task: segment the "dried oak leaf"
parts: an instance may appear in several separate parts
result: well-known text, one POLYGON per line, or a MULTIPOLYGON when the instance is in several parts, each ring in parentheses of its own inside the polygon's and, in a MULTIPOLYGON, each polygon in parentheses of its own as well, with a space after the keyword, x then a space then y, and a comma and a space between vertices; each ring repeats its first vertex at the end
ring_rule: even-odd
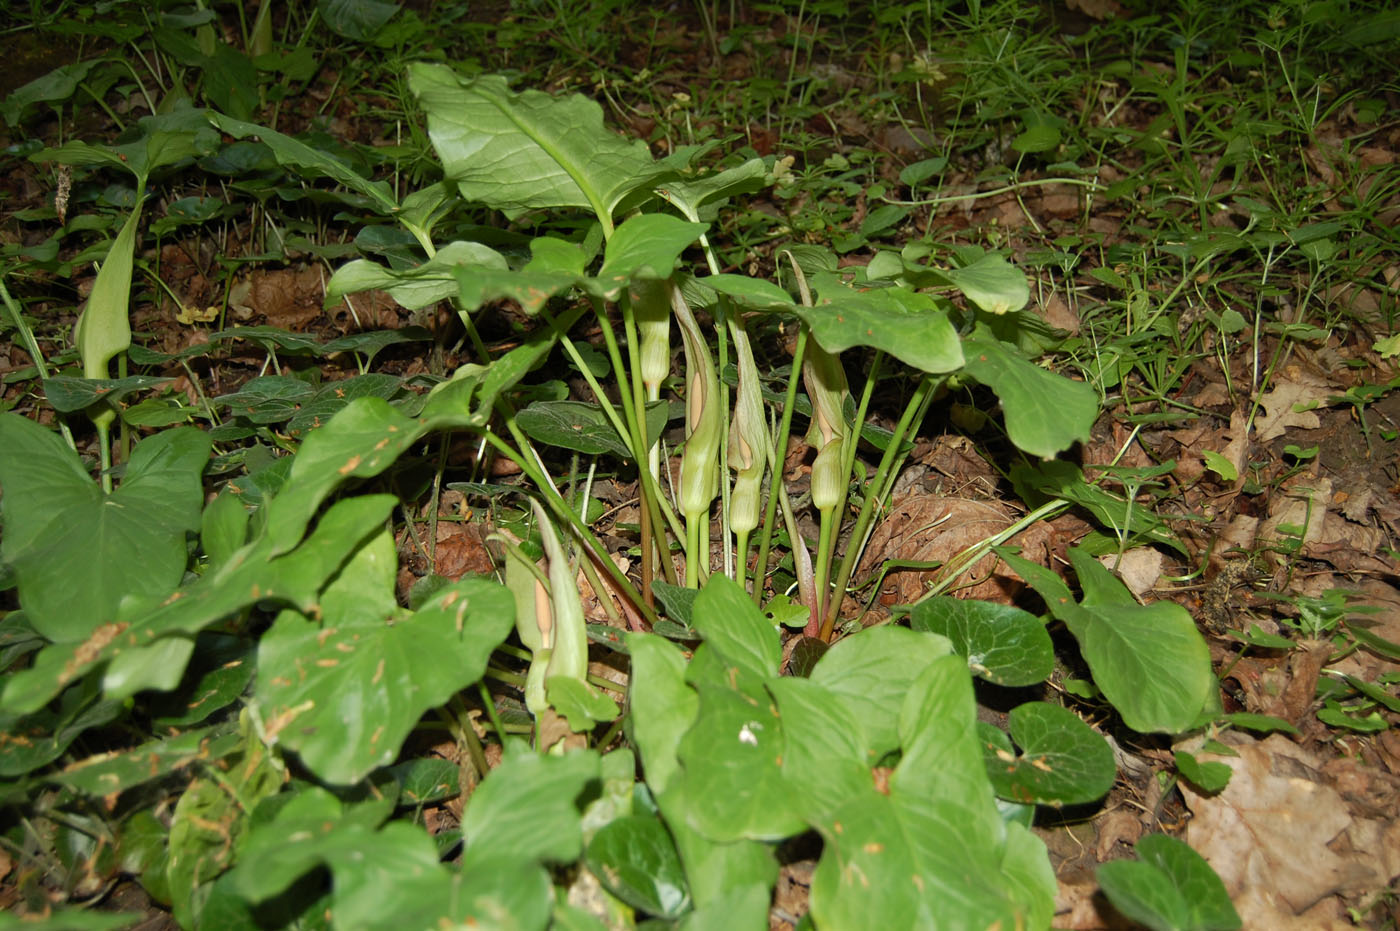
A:
POLYGON ((1223 762, 1234 771, 1227 787, 1215 796, 1200 795, 1183 783, 1180 788, 1193 815, 1185 840, 1216 869, 1248 928, 1331 927, 1310 916, 1311 924, 1299 924, 1296 919, 1337 893, 1381 888, 1388 883, 1376 855, 1338 854, 1333 843, 1353 826, 1353 817, 1341 795, 1323 779, 1321 762, 1313 755, 1277 733, 1260 742, 1243 735, 1225 735, 1239 755, 1198 754, 1199 759, 1223 762))

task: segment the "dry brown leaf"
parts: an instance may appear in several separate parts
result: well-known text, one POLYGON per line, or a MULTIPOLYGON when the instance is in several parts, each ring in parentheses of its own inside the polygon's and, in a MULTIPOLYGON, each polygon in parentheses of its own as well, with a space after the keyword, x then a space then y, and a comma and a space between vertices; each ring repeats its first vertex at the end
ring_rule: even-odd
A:
POLYGON ((1155 587, 1161 575, 1164 557, 1161 552, 1151 547, 1135 547, 1124 552, 1120 560, 1115 554, 1108 554, 1100 557, 1100 562, 1111 571, 1115 571, 1122 581, 1133 594, 1140 598, 1155 587))
MULTIPOLYGON (((915 493, 895 502, 891 514, 875 529, 860 565, 862 574, 874 573, 888 559, 946 563, 963 551, 1010 526, 1016 518, 1010 508, 998 503, 915 493)), ((1017 576, 1002 569, 993 555, 980 560, 963 578, 977 580, 972 585, 956 590, 960 597, 1006 602, 1024 586, 1017 576)), ((927 583, 936 578, 936 570, 897 569, 885 576, 881 600, 888 604, 913 602, 925 593, 927 583)), ((1044 524, 1036 524, 1014 537, 1011 543, 1021 547, 1025 557, 1044 564, 1051 530, 1044 524)))
POLYGON ((1186 840, 1218 872, 1230 896, 1238 902, 1250 897, 1252 910, 1272 913, 1268 923, 1253 923, 1246 917, 1246 927, 1289 927, 1272 922, 1301 915, 1327 897, 1338 893, 1385 885, 1372 860, 1338 855, 1329 845, 1352 824, 1352 817, 1338 791, 1323 782, 1318 759, 1279 734, 1260 742, 1242 735, 1225 735, 1239 755, 1198 754, 1201 760, 1224 762, 1234 772, 1227 787, 1215 796, 1200 795, 1183 783, 1180 788, 1194 816, 1187 829, 1186 840))
POLYGON ((1260 442, 1268 442, 1282 435, 1291 427, 1316 430, 1321 424, 1314 410, 1293 410, 1296 405, 1324 404, 1333 391, 1329 382, 1297 366, 1289 366, 1275 383, 1273 389, 1261 396, 1259 400, 1266 413, 1255 421, 1256 439, 1260 442))

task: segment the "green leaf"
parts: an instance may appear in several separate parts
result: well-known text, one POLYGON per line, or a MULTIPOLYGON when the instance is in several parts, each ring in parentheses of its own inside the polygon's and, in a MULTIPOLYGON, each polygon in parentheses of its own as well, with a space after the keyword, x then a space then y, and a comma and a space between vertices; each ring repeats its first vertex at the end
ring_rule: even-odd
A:
POLYGON ((567 719, 570 729, 577 733, 584 733, 592 729, 595 724, 614 721, 621 712, 616 703, 604 692, 588 683, 568 675, 559 675, 548 678, 545 683, 547 702, 567 719))
MULTIPOLYGON (((321 516, 314 533, 292 551, 276 558, 271 555, 271 543, 266 537, 246 547, 232 559, 146 614, 132 607, 134 618, 121 614, 116 622, 102 625, 82 643, 57 643, 40 652, 29 668, 7 675, 0 707, 22 712, 37 710, 68 683, 130 651, 140 651, 173 634, 191 634, 258 601, 288 602, 306 613, 317 610, 316 596, 325 581, 372 531, 378 531, 397 499, 389 495, 363 495, 338 501, 321 516)), ((148 686, 140 677, 115 677, 110 668, 103 685, 109 697, 122 698, 148 686)), ((162 682, 171 671, 161 670, 162 682)))
POLYGON ((1097 685, 1134 731, 1178 733, 1193 726, 1215 684, 1208 647, 1188 613, 1180 606, 1167 601, 1140 606, 1111 573, 1081 549, 1071 549, 1069 555, 1087 595, 1084 604, 1076 604, 1067 587, 1052 571, 1000 549, 997 553, 1041 595, 1053 615, 1065 623, 1077 640, 1097 685))
POLYGON ((692 625, 712 648, 720 654, 725 663, 738 667, 743 673, 762 679, 778 675, 781 647, 776 627, 762 613, 737 583, 722 574, 714 574, 696 597, 692 625))
POLYGON ((871 768, 876 761, 866 742, 865 733, 849 705, 827 689, 809 679, 783 677, 770 680, 767 688, 777 703, 781 715, 785 744, 781 764, 784 777, 790 787, 795 787, 794 800, 806 821, 813 824, 825 822, 847 799, 864 793, 872 783, 871 768))
POLYGON ((381 181, 370 181, 331 154, 272 129, 229 117, 212 111, 206 111, 207 118, 214 126, 238 139, 256 136, 269 148, 280 165, 302 169, 331 178, 347 188, 368 198, 386 216, 398 207, 388 183, 381 181))
POLYGON ((53 432, 15 414, 0 415, 0 483, 5 531, 0 552, 15 572, 23 606, 34 629, 54 641, 71 643, 83 640, 105 623, 114 621, 123 599, 150 605, 174 591, 183 574, 187 557, 185 534, 199 527, 202 500, 201 473, 211 448, 207 435, 190 427, 164 431, 141 442, 133 451, 123 483, 112 495, 106 497, 85 472, 75 453, 53 432))
POLYGON ((823 656, 811 673, 811 680, 838 696, 850 707, 866 732, 869 745, 874 754, 882 756, 899 746, 898 719, 901 706, 913 685, 931 663, 953 651, 950 642, 943 636, 883 625, 839 641, 823 656))
POLYGON ((687 823, 704 836, 720 843, 742 839, 776 841, 801 831, 805 826, 797 800, 783 777, 782 758, 786 742, 777 708, 737 691, 712 685, 700 685, 700 711, 694 725, 680 741, 679 755, 683 768, 678 791, 692 802, 686 810, 687 823))
POLYGON ((9 127, 14 128, 19 124, 27 108, 39 102, 65 101, 72 97, 92 69, 103 62, 103 58, 94 58, 86 61, 64 64, 10 92, 0 104, 0 113, 9 127))
POLYGON ((658 635, 630 633, 625 636, 632 667, 629 683, 629 697, 632 708, 648 708, 647 713, 630 715, 627 719, 631 735, 644 764, 648 784, 654 794, 660 794, 668 788, 679 767, 677 753, 683 736, 693 723, 698 712, 699 697, 685 682, 685 660, 679 648, 658 635))
POLYGON ((632 192, 647 189, 671 172, 666 166, 656 163, 642 140, 625 141, 604 128, 599 104, 579 95, 557 99, 539 91, 511 92, 504 77, 489 74, 471 80, 459 76, 443 64, 412 63, 408 69, 409 86, 428 116, 429 135, 443 165, 446 176, 456 182, 462 197, 516 215, 528 209, 577 206, 591 209, 608 229, 614 208, 632 192))
POLYGON ((366 43, 374 41, 380 31, 399 10, 402 4, 385 2, 381 0, 317 0, 317 9, 326 24, 338 35, 360 42, 366 43))
POLYGON ((291 418, 308 401, 316 394, 316 388, 302 379, 280 375, 253 377, 236 392, 214 398, 214 403, 228 407, 231 414, 257 424, 281 423, 291 418))
POLYGON ((296 751, 309 769, 328 783, 349 784, 395 759, 404 739, 425 711, 446 702, 455 693, 480 678, 492 650, 501 643, 513 627, 514 602, 507 590, 493 582, 471 577, 437 593, 424 608, 406 617, 400 617, 393 598, 397 561, 392 539, 386 531, 363 546, 322 594, 319 624, 287 610, 262 638, 258 656, 259 673, 256 695, 268 737, 296 751))
POLYGON ((617 227, 606 246, 603 265, 596 278, 610 296, 633 278, 666 279, 672 275, 684 250, 694 243, 705 230, 704 224, 687 222, 667 214, 641 214, 630 218, 617 227))
MULTIPOLYGON (((591 402, 561 400, 557 401, 536 401, 516 414, 517 423, 531 439, 554 447, 573 450, 590 455, 610 454, 624 460, 632 460, 630 444, 620 437, 600 406, 591 402)), ((664 429, 669 411, 666 401, 647 404, 646 415, 648 437, 658 437, 664 429)))
POLYGON ((987 773, 999 796, 1022 804, 1069 805, 1085 803, 1099 799, 1111 789, 1116 775, 1116 766, 1112 751, 1104 738, 1068 709, 1042 702, 1030 702, 1012 709, 1008 721, 1011 738, 1020 749, 1018 755, 1001 731, 989 725, 984 727, 987 773))
POLYGON ((1183 842, 1167 835, 1155 834, 1141 839, 1137 848, 1141 859, 1137 861, 1116 860, 1099 866, 1097 875, 1101 888, 1115 907, 1126 916, 1158 931, 1234 931, 1242 924, 1219 877, 1203 858, 1183 842))
POLYGON ((1056 375, 1031 363, 994 338, 973 335, 963 339, 967 373, 995 391, 1002 403, 1008 435, 1020 449, 1037 456, 1052 457, 1074 443, 1087 441, 1098 412, 1098 396, 1091 386, 1056 375))
POLYGON ((676 206, 690 220, 700 220, 701 207, 740 194, 757 192, 765 187, 768 170, 763 159, 755 157, 741 164, 719 172, 692 179, 668 181, 659 193, 665 199, 676 206))
POLYGON ((570 863, 580 856, 583 846, 578 799, 588 785, 600 779, 599 755, 592 751, 575 751, 562 756, 542 755, 521 751, 508 755, 503 763, 491 771, 471 796, 461 824, 466 846, 462 864, 465 873, 509 850, 512 857, 532 862, 570 863))
POLYGON ((0 743, 0 778, 10 778, 34 771, 58 758, 85 729, 108 724, 122 714, 121 702, 101 699, 94 684, 85 682, 76 685, 64 691, 56 707, 41 708, 25 715, 0 710, 0 732, 9 736, 0 743))
POLYGON ((59 412, 70 412, 84 409, 101 400, 113 403, 130 394, 157 385, 167 383, 171 379, 148 376, 131 376, 119 379, 95 378, 79 378, 64 376, 53 376, 43 382, 44 391, 51 405, 59 412))
POLYGON ((146 709, 156 723, 168 727, 186 727, 201 722, 214 712, 231 704, 241 696, 254 675, 255 667, 251 641, 227 634, 203 631, 194 640, 193 661, 185 672, 184 683, 176 690, 149 698, 146 709))
POLYGON ((242 739, 237 733, 218 733, 215 728, 188 731, 175 737, 147 741, 134 749, 123 753, 98 755, 76 763, 51 777, 51 781, 96 797, 111 797, 134 786, 156 779, 196 762, 215 763, 240 747, 242 739))
POLYGON ((1019 463, 1012 466, 1010 476, 1017 489, 1028 499, 1038 497, 1030 493, 1063 499, 1084 508, 1105 526, 1134 539, 1145 539, 1168 546, 1180 552, 1186 552, 1181 542, 1164 521, 1149 509, 1087 482, 1081 469, 1073 463, 1060 460, 1051 460, 1033 464, 1019 463))
POLYGON ((1028 303, 1030 295, 1026 275, 1011 265, 999 253, 987 253, 965 266, 958 268, 937 269, 937 273, 951 282, 979 308, 991 314, 1000 315, 1020 309, 1028 303))
POLYGON ((33 161, 78 165, 99 165, 131 173, 137 180, 139 189, 144 190, 146 180, 157 170, 215 150, 219 143, 218 134, 208 125, 205 115, 206 111, 184 107, 171 112, 140 118, 134 136, 123 135, 130 140, 117 145, 93 145, 75 140, 55 149, 45 149, 31 156, 33 161))
POLYGON ((416 757, 389 768, 389 772, 395 777, 400 787, 399 806, 422 806, 454 798, 461 792, 460 770, 457 764, 450 760, 438 757, 416 757))
POLYGON ((995 808, 975 730, 976 708, 970 675, 960 657, 945 655, 929 664, 901 702, 901 736, 906 752, 883 790, 873 781, 817 826, 826 844, 811 887, 811 912, 819 927, 938 928, 1046 927, 1053 912, 1055 881, 1042 845, 1019 825, 1005 823, 995 808))
POLYGON ((813 277, 813 285, 823 301, 812 309, 793 304, 792 311, 810 326, 814 338, 827 352, 838 353, 854 346, 870 346, 884 351, 917 369, 934 374, 953 372, 964 365, 964 353, 958 335, 944 311, 933 297, 900 287, 882 288, 858 291, 847 286, 834 274, 820 273, 813 277))
POLYGON ((911 628, 947 636, 953 649, 968 660, 969 667, 975 675, 995 684, 1010 687, 1029 686, 1048 678, 1054 666, 1053 644, 1042 620, 1013 606, 946 596, 938 596, 915 603, 910 615, 911 628))
POLYGON ((654 916, 675 919, 690 908, 690 900, 684 870, 668 831, 660 819, 649 815, 634 815, 615 819, 601 828, 588 845, 586 860, 589 869, 609 891, 631 906, 654 916))
POLYGON ((427 428, 427 424, 404 417, 380 398, 361 398, 346 406, 325 426, 309 435, 292 461, 291 471, 286 485, 267 508, 267 533, 276 554, 287 550, 301 538, 309 521, 329 494, 342 483, 352 478, 372 477, 393 463, 427 428))
POLYGON ((1233 773, 1233 769, 1228 764, 1218 761, 1199 761, 1194 754, 1179 750, 1174 753, 1174 761, 1181 776, 1193 784, 1202 793, 1211 794, 1221 791, 1226 787, 1233 773))
POLYGON ((505 273, 508 267, 504 257, 490 247, 473 242, 455 241, 442 246, 433 257, 415 267, 403 270, 393 269, 365 259, 355 260, 338 268, 327 284, 324 306, 330 307, 341 301, 347 295, 374 289, 384 290, 402 306, 411 310, 420 310, 456 295, 459 289, 458 269, 479 270, 489 273, 505 273))

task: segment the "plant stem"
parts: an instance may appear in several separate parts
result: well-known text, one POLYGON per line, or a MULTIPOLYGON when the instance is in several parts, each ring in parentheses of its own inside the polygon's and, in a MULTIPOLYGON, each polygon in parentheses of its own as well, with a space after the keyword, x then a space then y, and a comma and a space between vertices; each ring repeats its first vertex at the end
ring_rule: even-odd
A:
MULTIPOLYGON (((871 483, 867 484, 866 493, 852 533, 846 553, 841 562, 834 581, 834 590, 844 592, 862 549, 874 515, 876 502, 885 497, 895 478, 895 463, 901 456, 900 450, 905 436, 916 419, 921 419, 931 401, 934 390, 941 381, 931 376, 924 376, 915 390, 894 430, 871 483), (878 489, 870 487, 877 481, 881 484, 878 489)), ((833 618, 824 618, 821 638, 829 641, 833 618)))
POLYGON ((803 326, 798 332, 791 369, 789 383, 778 429, 774 435, 774 442, 770 490, 759 540, 759 550, 754 572, 753 595, 756 604, 761 604, 766 576, 771 539, 771 534, 777 501, 775 496, 781 492, 781 473, 786 456, 786 449, 797 391, 797 382, 804 357, 808 332, 803 326))

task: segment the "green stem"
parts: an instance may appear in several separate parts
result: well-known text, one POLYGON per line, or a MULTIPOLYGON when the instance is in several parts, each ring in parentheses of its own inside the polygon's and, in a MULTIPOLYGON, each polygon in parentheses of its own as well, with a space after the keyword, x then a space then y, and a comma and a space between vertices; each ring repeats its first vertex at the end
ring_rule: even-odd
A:
MULTIPOLYGON (((877 501, 881 501, 892 487, 895 476, 895 464, 902 455, 900 451, 905 436, 916 419, 921 419, 940 381, 926 375, 921 380, 894 429, 892 435, 875 473, 876 479, 867 484, 867 490, 850 539, 850 543, 838 569, 834 583, 835 591, 844 592, 850 578, 872 522, 877 501), (879 482, 879 488, 872 487, 875 481, 879 482)), ((824 621, 823 639, 828 639, 829 631, 824 621)))
MULTIPOLYGON (((821 625, 822 639, 829 642, 830 634, 834 627, 834 615, 829 582, 830 565, 835 539, 833 528, 840 523, 832 518, 840 511, 835 507, 819 510, 819 532, 817 558, 814 572, 817 615, 821 625)), ((840 600, 838 595, 834 607, 839 609, 840 600)))
POLYGON ((760 534, 758 556, 754 572, 753 596, 756 604, 761 604, 767 571, 772 529, 781 484, 779 480, 786 456, 786 449, 797 391, 797 384, 805 352, 808 331, 805 326, 799 330, 794 351, 790 377, 779 426, 774 436, 774 451, 769 495, 765 508, 765 514, 760 534))

